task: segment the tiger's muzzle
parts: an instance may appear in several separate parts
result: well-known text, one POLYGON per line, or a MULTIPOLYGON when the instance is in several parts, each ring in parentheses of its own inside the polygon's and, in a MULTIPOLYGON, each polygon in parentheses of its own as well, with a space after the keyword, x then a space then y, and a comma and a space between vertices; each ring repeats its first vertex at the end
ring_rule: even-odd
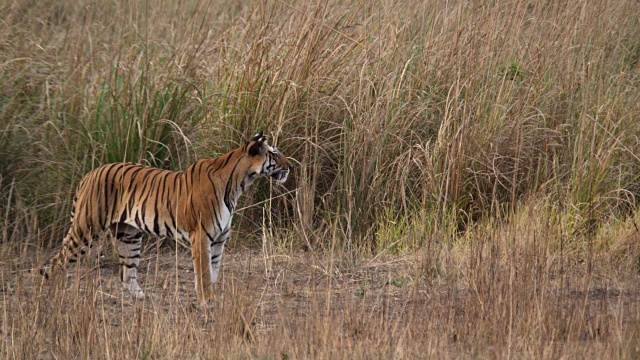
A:
POLYGON ((282 169, 282 170, 275 172, 272 175, 271 173, 271 177, 278 181, 281 184, 285 183, 288 177, 289 173, 289 169, 282 169))

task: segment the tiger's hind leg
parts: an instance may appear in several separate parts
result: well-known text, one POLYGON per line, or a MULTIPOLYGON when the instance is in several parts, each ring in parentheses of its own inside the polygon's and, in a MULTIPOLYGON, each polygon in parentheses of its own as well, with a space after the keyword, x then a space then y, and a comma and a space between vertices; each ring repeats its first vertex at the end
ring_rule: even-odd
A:
POLYGON ((116 237, 117 245, 117 249, 119 254, 120 272, 120 278, 124 289, 130 292, 134 298, 139 299, 144 298, 144 293, 137 282, 137 269, 139 265, 141 248, 142 231, 132 226, 121 223, 112 226, 112 230, 116 237))

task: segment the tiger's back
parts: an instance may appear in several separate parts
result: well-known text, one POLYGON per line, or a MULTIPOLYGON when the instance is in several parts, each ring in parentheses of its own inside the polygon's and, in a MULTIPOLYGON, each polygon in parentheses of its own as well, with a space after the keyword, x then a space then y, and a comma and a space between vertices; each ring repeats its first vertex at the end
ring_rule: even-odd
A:
POLYGON ((105 230, 111 225, 120 223, 136 227, 147 233, 158 236, 174 236, 179 228, 180 217, 176 216, 179 202, 184 197, 184 172, 169 171, 132 163, 115 163, 105 165, 90 172, 81 181, 78 187, 74 201, 73 223, 77 223, 76 228, 85 233, 97 233, 105 230))

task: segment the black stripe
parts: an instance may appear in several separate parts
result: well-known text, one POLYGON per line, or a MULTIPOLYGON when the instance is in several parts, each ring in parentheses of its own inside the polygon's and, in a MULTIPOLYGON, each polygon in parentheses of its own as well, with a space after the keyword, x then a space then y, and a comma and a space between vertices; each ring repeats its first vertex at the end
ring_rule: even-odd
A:
MULTIPOLYGON (((173 189, 175 193, 177 190, 177 185, 179 176, 180 178, 179 174, 176 174, 173 181, 173 189)), ((170 202, 172 199, 171 194, 169 194, 168 198, 168 202, 170 202)))
POLYGON ((142 241, 141 240, 140 238, 132 239, 123 238, 117 240, 123 243, 129 245, 133 245, 138 244, 142 241))
MULTIPOLYGON (((178 179, 178 188, 177 186, 176 190, 178 193, 177 198, 178 202, 181 200, 185 201, 184 197, 189 191, 189 184, 187 180, 187 175, 182 174, 184 175, 178 179)), ((180 204, 176 204, 177 207, 180 204)))
POLYGON ((206 230, 204 231, 207 236, 212 243, 214 242, 214 239, 212 235, 210 235, 206 230))
MULTIPOLYGON (((111 164, 106 166, 109 168, 106 170, 104 186, 103 193, 104 191, 104 198, 103 196, 104 205, 104 209, 106 212, 103 217, 98 220, 103 224, 104 227, 106 225, 105 220, 107 220, 110 215, 108 212, 109 208, 108 204, 109 202, 109 188, 108 184, 111 170, 117 166, 119 164, 111 164)), ((113 187, 113 181, 110 186, 113 187)))
MULTIPOLYGON (((136 191, 139 184, 139 182, 134 182, 134 181, 139 173, 143 168, 141 168, 133 174, 131 179, 128 185, 133 187, 127 189, 127 193, 129 196, 129 201, 127 205, 129 210, 130 212, 131 210, 135 204, 136 200, 136 191)), ((146 175, 147 177, 148 175, 148 171, 146 175)))
POLYGON ((227 158, 222 166, 222 167, 226 167, 230 160, 232 156, 233 152, 230 152, 227 156, 227 158))
POLYGON ((217 223, 221 231, 222 229, 221 218, 222 217, 218 215, 217 206, 219 203, 219 199, 217 195, 216 187, 214 181, 211 177, 211 173, 208 173, 209 181, 210 179, 213 191, 213 195, 212 206, 214 218, 217 223))
MULTIPOLYGON (((80 235, 78 236, 80 239, 84 239, 85 235, 84 234, 84 230, 83 230, 81 225, 78 225, 76 228, 76 235, 80 235)), ((72 242, 77 248, 78 244, 74 238, 72 236, 72 242)))
POLYGON ((120 200, 120 194, 115 191, 115 189, 113 189, 111 195, 112 193, 112 204, 111 209, 109 213, 109 218, 112 222, 114 219, 115 214, 116 216, 116 208, 120 200))
POLYGON ((160 232, 160 228, 158 220, 158 212, 156 207, 153 222, 153 230, 155 235, 160 236, 161 236, 160 232))
POLYGON ((227 241, 226 237, 224 240, 214 241, 210 244, 212 245, 216 245, 223 244, 227 241))
POLYGON ((163 172, 162 176, 158 182, 156 198, 156 208, 158 208, 158 202, 160 202, 164 203, 165 193, 166 195, 166 182, 169 174, 163 172))
MULTIPOLYGON (((84 217, 85 215, 84 220, 87 225, 90 225, 92 221, 92 216, 91 218, 90 210, 92 206, 91 201, 90 202, 91 198, 90 196, 86 197, 85 196, 85 201, 83 202, 84 208, 84 217)), ((88 193, 91 194, 93 193, 93 188, 91 185, 88 190, 88 193)))
POLYGON ((188 172, 186 175, 186 180, 188 185, 189 183, 190 180, 192 184, 193 182, 193 178, 195 171, 195 169, 199 161, 198 161, 188 168, 188 172))
MULTIPOLYGON (((143 166, 141 166, 135 170, 131 175, 131 177, 128 183, 129 185, 133 184, 134 181, 137 177, 140 172, 146 168, 143 166)), ((124 176, 126 174, 123 174, 123 178, 124 176)))
POLYGON ((149 194, 150 194, 155 190, 158 188, 155 185, 158 177, 162 175, 162 171, 157 169, 152 169, 155 170, 152 175, 154 176, 146 180, 145 189, 146 189, 147 184, 149 187, 149 194))
MULTIPOLYGON (((174 216, 173 211, 172 212, 170 207, 169 209, 169 213, 171 221, 171 224, 173 229, 177 229, 177 226, 176 221, 174 216)), ((174 235, 175 237, 175 234, 174 235)))
POLYGON ((195 206, 193 206, 193 201, 191 201, 191 214, 196 222, 202 221, 198 217, 195 210, 195 206))
POLYGON ((138 215, 139 213, 140 220, 142 225, 138 225, 142 230, 142 226, 144 226, 146 229, 146 208, 143 202, 143 204, 139 206, 138 215))
POLYGON ((143 187, 140 191, 139 199, 144 199, 144 201, 140 204, 138 213, 140 217, 140 223, 136 220, 138 224, 139 228, 143 229, 149 233, 151 232, 146 222, 146 205, 149 198, 149 194, 146 190, 147 188, 152 189, 153 180, 157 177, 157 169, 148 169, 150 170, 146 173, 141 181, 143 183, 143 187), (153 178, 149 178, 152 174, 153 178))
MULTIPOLYGON (((83 240, 83 244, 84 246, 88 246, 90 241, 90 238, 88 237, 84 237, 83 240)), ((91 233, 92 233, 91 229, 90 232, 91 233)))
POLYGON ((167 222, 163 225, 165 226, 166 234, 165 234, 166 236, 175 237, 175 230, 170 228, 170 227, 167 222))
POLYGON ((140 229, 146 232, 151 234, 152 233, 151 230, 146 223, 143 217, 141 221, 142 223, 142 225, 140 229))
POLYGON ((231 181, 233 180, 233 176, 238 165, 242 158, 240 158, 236 163, 230 175, 226 185, 224 202, 227 207, 232 214, 233 210, 233 206, 231 203, 230 195, 231 189, 231 181))
POLYGON ((98 225, 102 223, 101 215, 103 211, 102 210, 102 197, 98 195, 100 195, 102 175, 105 170, 107 169, 108 165, 105 165, 95 170, 91 187, 91 194, 95 194, 97 199, 97 205, 96 203, 97 211, 97 219, 91 219, 97 221, 98 225), (95 189, 96 191, 94 193, 94 187, 98 187, 100 189, 95 189))
POLYGON ((165 176, 164 175, 162 186, 162 192, 158 194, 161 196, 157 197, 162 201, 164 202, 164 198, 165 199, 168 187, 167 186, 167 180, 170 174, 170 173, 165 176))
POLYGON ((142 190, 141 188, 140 193, 139 199, 144 199, 140 207, 142 214, 142 221, 146 223, 145 221, 146 217, 146 205, 149 199, 153 189, 154 181, 158 174, 156 171, 150 171, 142 180, 143 184, 142 190), (147 177, 153 173, 153 177, 149 178, 147 177), (149 189, 147 192, 147 188, 149 189))
POLYGON ((200 174, 203 166, 204 166, 204 165, 206 161, 204 159, 202 162, 201 160, 198 170, 198 174, 200 174))
MULTIPOLYGON (((117 168, 116 172, 112 178, 111 181, 110 191, 112 195, 114 198, 114 203, 116 202, 115 199, 116 196, 114 196, 115 194, 115 176, 118 172, 118 170, 120 170, 125 166, 124 164, 120 164, 121 166, 117 168)), ((110 218, 113 214, 113 210, 109 216, 110 218)))
POLYGON ((125 223, 128 218, 129 209, 124 209, 123 208, 122 213, 118 222, 121 223, 125 223))
POLYGON ((143 168, 141 165, 137 164, 129 164, 130 166, 128 167, 119 175, 121 180, 121 186, 125 185, 124 184, 124 179, 127 174, 128 173, 133 170, 136 169, 137 171, 132 174, 132 179, 129 181, 133 180, 134 175, 143 168))
MULTIPOLYGON (((161 195, 160 189, 164 187, 166 183, 166 176, 162 176, 158 182, 158 186, 156 189, 155 207, 154 210, 153 228, 155 235, 160 236, 161 236, 160 230, 159 217, 159 209, 160 193, 161 195)), ((161 175, 165 175, 167 174, 163 174, 161 175)))

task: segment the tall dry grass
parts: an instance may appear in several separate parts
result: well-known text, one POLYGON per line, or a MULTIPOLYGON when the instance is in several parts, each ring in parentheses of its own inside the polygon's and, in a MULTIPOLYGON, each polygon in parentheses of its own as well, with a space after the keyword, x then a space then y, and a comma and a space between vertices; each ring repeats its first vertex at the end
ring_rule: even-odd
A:
MULTIPOLYGON (((640 144, 640 9, 634 1, 494 1, 472 2, 408 1, 214 1, 64 2, 52 1, 0 1, 0 163, 3 299, 3 350, 11 357, 32 357, 31 343, 62 357, 161 357, 232 353, 236 357, 411 357, 415 356, 548 357, 595 355, 637 358, 639 250, 636 225, 640 144), (184 168, 196 158, 220 155, 263 128, 280 149, 296 161, 296 172, 284 189, 262 184, 251 188, 235 221, 234 254, 256 253, 262 277, 242 273, 248 264, 232 257, 211 322, 200 309, 188 313, 190 277, 177 286, 178 260, 152 277, 160 288, 146 303, 132 305, 125 299, 98 306, 106 297, 100 276, 86 276, 72 292, 33 292, 20 275, 58 244, 67 225, 71 192, 83 173, 103 163, 126 160, 175 169, 184 168), (112 328, 105 319, 118 318, 121 309, 137 320, 112 328), (249 334, 236 335, 235 325, 258 326, 249 334), (387 266, 403 264, 381 285, 387 266), (279 275, 282 267, 296 269, 295 276, 279 275), (76 315, 64 314, 65 304, 80 310, 76 315), (247 315, 259 325, 245 324, 247 315)), ((166 259, 149 245, 149 263, 166 259)))
MULTIPOLYGON (((206 308, 197 307, 189 251, 171 249, 149 241, 143 251, 140 277, 146 296, 143 301, 135 301, 121 289, 117 276, 117 257, 109 255, 97 265, 94 258, 73 268, 69 278, 45 285, 23 270, 41 260, 36 249, 4 245, 0 274, 2 281, 2 318, 0 352, 5 358, 250 358, 271 359, 324 358, 637 358, 640 351, 640 314, 637 263, 640 252, 640 234, 633 223, 640 221, 637 216, 616 226, 593 240, 599 245, 616 238, 616 244, 605 251, 594 251, 587 260, 572 246, 557 243, 568 236, 559 223, 566 221, 546 201, 533 201, 522 206, 507 222, 485 223, 452 244, 437 239, 410 254, 360 258, 356 265, 344 257, 278 250, 270 241, 265 249, 227 251, 215 300, 206 308)), ((327 237, 327 242, 341 242, 341 237, 327 237)))

